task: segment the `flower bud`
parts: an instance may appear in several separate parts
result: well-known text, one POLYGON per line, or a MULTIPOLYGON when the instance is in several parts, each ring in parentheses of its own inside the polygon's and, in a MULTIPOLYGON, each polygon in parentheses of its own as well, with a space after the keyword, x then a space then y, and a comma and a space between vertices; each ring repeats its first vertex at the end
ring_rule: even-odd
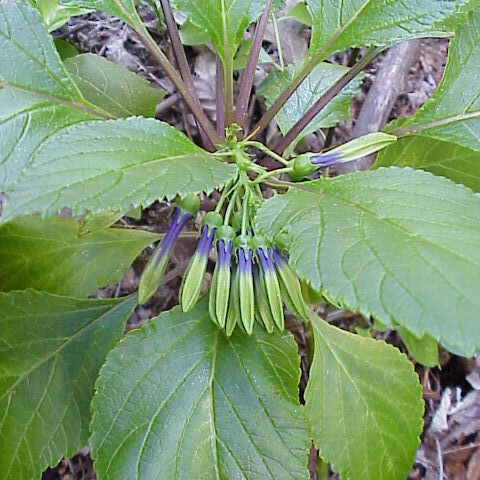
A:
POLYGON ((238 292, 240 311, 240 318, 247 334, 252 334, 255 316, 254 299, 253 276, 252 272, 253 262, 253 253, 248 243, 248 238, 236 237, 240 244, 237 249, 238 267, 238 292))
POLYGON ((238 286, 237 271, 237 267, 233 270, 230 288, 229 298, 229 302, 227 315, 225 323, 225 328, 226 334, 229 338, 233 332, 237 323, 238 313, 239 310, 238 305, 238 296, 237 292, 238 286))
POLYGON ((273 261, 273 253, 271 248, 265 247, 260 247, 255 251, 260 262, 261 270, 263 274, 261 277, 264 284, 267 295, 268 303, 275 323, 282 332, 284 328, 284 318, 281 294, 278 280, 273 261))
POLYGON ((138 303, 141 305, 147 302, 155 292, 165 271, 175 242, 180 232, 188 221, 192 218, 192 214, 183 212, 181 208, 176 207, 173 213, 172 220, 165 235, 154 251, 147 263, 142 273, 139 284, 138 295, 138 303))
MULTIPOLYGON (((233 244, 232 239, 223 237, 217 240, 217 254, 218 258, 212 280, 210 293, 209 310, 212 317, 220 327, 224 327, 228 309, 230 291, 231 275, 231 257, 233 244)), ((222 232, 223 236, 226 233, 222 232)), ((233 235, 233 228, 231 232, 233 235)))
POLYGON ((349 162, 376 152, 388 146, 397 140, 396 136, 391 135, 381 132, 374 132, 354 139, 346 143, 327 152, 318 154, 311 154, 310 161, 319 168, 324 168, 333 166, 342 163, 349 162))
POLYGON ((305 320, 308 318, 301 290, 300 283, 297 276, 291 269, 286 259, 275 248, 273 251, 273 257, 278 276, 282 297, 288 309, 296 316, 305 320))
POLYGON ((214 238, 216 228, 208 225, 203 225, 201 232, 201 236, 195 252, 191 259, 186 272, 183 278, 180 293, 180 304, 183 311, 186 312, 192 309, 195 305, 200 294, 201 288, 207 265, 209 252, 214 238))
POLYGON ((269 334, 273 332, 275 322, 271 312, 270 306, 268 302, 267 294, 264 282, 262 276, 259 272, 259 268, 255 268, 253 274, 254 281, 255 299, 256 308, 255 311, 255 316, 258 322, 266 329, 269 334))

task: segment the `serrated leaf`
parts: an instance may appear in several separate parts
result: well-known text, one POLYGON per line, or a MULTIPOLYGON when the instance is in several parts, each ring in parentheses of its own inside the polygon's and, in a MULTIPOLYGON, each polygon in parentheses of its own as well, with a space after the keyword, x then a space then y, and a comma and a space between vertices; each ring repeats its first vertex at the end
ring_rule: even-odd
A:
POLYGON ((65 126, 85 120, 97 118, 99 113, 92 110, 91 106, 87 104, 66 71, 38 11, 26 2, 1 2, 0 7, 0 49, 2 53, 2 61, 0 65, 0 191, 4 191, 15 182, 33 152, 52 134, 65 126))
POLYGON ((95 54, 85 53, 68 59, 64 62, 67 70, 85 98, 92 103, 116 118, 134 116, 154 117, 157 103, 161 101, 165 95, 166 91, 150 86, 148 81, 123 67, 95 54))
MULTIPOLYGON (((282 133, 286 134, 295 123, 302 118, 305 114, 326 91, 350 69, 339 65, 324 62, 317 65, 279 111, 275 118, 282 133)), ((310 133, 322 128, 334 126, 340 121, 350 118, 350 103, 359 90, 363 80, 362 76, 358 76, 331 101, 297 137, 296 142, 310 133)), ((283 71, 278 77, 274 84, 264 91, 267 106, 270 107, 276 99, 294 78, 301 66, 301 62, 296 62, 283 71)))
POLYGON ((480 197, 469 190, 446 179, 425 172, 393 167, 304 183, 266 202, 257 215, 257 224, 264 233, 271 237, 284 228, 291 233, 290 263, 300 276, 309 281, 316 290, 322 290, 335 302, 342 303, 349 309, 372 315, 391 328, 396 324, 406 327, 419 338, 427 332, 446 346, 467 356, 480 347, 480 332, 477 314, 480 302, 480 197))
POLYGON ((59 53, 61 60, 63 61, 68 58, 70 58, 79 54, 77 50, 73 45, 62 38, 56 36, 53 40, 58 53, 59 53))
POLYGON ((272 336, 261 330, 256 330, 250 338, 237 330, 230 339, 214 326, 208 315, 208 298, 204 297, 191 312, 185 313, 176 308, 147 323, 142 329, 129 333, 108 357, 96 385, 97 392, 92 403, 93 412, 91 445, 97 474, 105 480, 161 478, 194 479, 309 479, 306 467, 310 442, 302 407, 298 401, 299 361, 296 344, 288 332, 272 336))
POLYGON ((480 83, 475 81, 480 75, 480 6, 475 10, 470 12, 457 31, 450 45, 447 65, 441 81, 437 89, 429 101, 413 116, 406 121, 398 131, 410 131, 417 135, 436 139, 442 142, 451 142, 478 151, 480 150, 480 83))
POLYGON ((330 462, 334 470, 340 473, 342 480, 404 480, 412 465, 422 429, 423 404, 421 388, 418 377, 408 359, 395 348, 383 342, 365 338, 339 329, 328 324, 316 316, 312 316, 315 350, 305 394, 306 412, 311 421, 314 441, 321 457, 330 462))
POLYGON ((94 382, 108 352, 121 336, 127 319, 135 303, 135 298, 112 300, 78 300, 29 290, 20 292, 0 293, 0 433, 0 465, 3 480, 11 480, 40 478, 42 472, 48 465, 54 465, 64 456, 70 456, 87 442, 90 413, 89 407, 94 388, 94 382))
POLYGON ((0 227, 0 264, 2 268, 0 278, 0 291, 19 290, 31 288, 57 294, 78 297, 85 297, 94 293, 99 287, 118 282, 138 254, 148 245, 158 240, 159 236, 138 230, 118 229, 104 229, 87 236, 78 237, 80 223, 71 219, 55 217, 44 222, 38 217, 31 216, 16 219, 0 227))
POLYGON ((232 60, 240 44, 245 29, 260 16, 265 6, 265 0, 206 0, 202 2, 195 0, 176 0, 175 3, 178 9, 193 23, 207 32, 217 53, 225 65, 227 59, 232 60))
POLYGON ((5 221, 19 215, 37 212, 49 217, 64 207, 70 207, 74 216, 89 211, 93 213, 110 210, 125 211, 139 205, 146 206, 163 197, 171 199, 178 194, 208 192, 230 180, 236 173, 236 166, 222 162, 195 145, 183 134, 168 124, 151 119, 132 117, 113 121, 93 121, 71 126, 52 136, 35 154, 8 196, 1 220, 5 221))
POLYGON ((413 38, 433 36, 447 36, 448 32, 443 26, 442 22, 452 17, 454 13, 466 0, 453 1, 449 0, 414 0, 402 1, 368 0, 345 0, 339 3, 338 0, 308 0, 306 4, 312 19, 312 33, 309 52, 310 57, 317 55, 322 59, 335 52, 345 50, 351 47, 372 46, 387 46, 413 38))
POLYGON ((396 166, 402 167, 409 166, 415 169, 420 169, 428 171, 434 174, 449 178, 457 183, 460 183, 475 191, 480 192, 480 152, 449 142, 418 136, 399 138, 396 143, 379 152, 373 168, 396 166))

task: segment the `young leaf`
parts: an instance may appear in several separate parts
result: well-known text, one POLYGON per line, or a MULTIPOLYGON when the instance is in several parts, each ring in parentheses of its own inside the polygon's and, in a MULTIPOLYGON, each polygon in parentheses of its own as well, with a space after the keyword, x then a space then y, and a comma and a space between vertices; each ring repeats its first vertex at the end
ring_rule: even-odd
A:
POLYGON ((262 231, 272 237, 284 228, 291 233, 290 263, 300 276, 309 281, 316 290, 322 290, 335 302, 342 303, 349 309, 372 315, 391 328, 395 323, 410 329, 418 338, 427 332, 448 347, 467 356, 480 347, 480 332, 477 313, 480 306, 480 249, 480 198, 469 190, 446 179, 425 172, 391 167, 368 172, 360 172, 330 179, 326 178, 298 185, 285 195, 279 195, 267 201, 257 214, 257 224, 262 231))
POLYGON ((113 121, 93 121, 71 126, 50 137, 34 155, 10 193, 1 220, 5 221, 21 214, 38 212, 47 217, 65 207, 70 207, 74 216, 89 211, 93 213, 108 210, 124 211, 139 205, 148 205, 163 197, 171 199, 177 194, 184 195, 189 192, 210 191, 231 179, 236 173, 236 167, 218 160, 194 144, 183 134, 168 124, 151 119, 132 117, 113 121))
POLYGON ((313 314, 311 318, 314 335, 314 359, 310 369, 310 376, 305 393, 306 412, 311 421, 314 442, 321 457, 330 462, 334 470, 340 473, 342 480, 382 480, 405 479, 411 467, 422 430, 423 403, 420 383, 409 360, 395 348, 384 343, 356 335, 331 326, 313 314))
POLYGON ((309 52, 310 57, 317 55, 322 59, 337 51, 345 50, 351 47, 372 46, 388 46, 412 38, 432 36, 447 36, 448 32, 444 28, 442 22, 452 16, 457 8, 461 6, 466 0, 453 1, 449 0, 410 0, 401 2, 397 1, 373 0, 345 0, 340 3, 336 0, 308 0, 307 4, 312 20, 312 33, 309 52))
POLYGON ((238 330, 229 339, 211 322, 208 312, 208 298, 204 297, 191 312, 185 313, 176 308, 147 323, 142 329, 131 332, 110 354, 101 372, 92 406, 93 413, 91 442, 96 471, 103 480, 162 478, 247 479, 308 479, 307 460, 310 442, 302 406, 298 402, 299 361, 295 342, 289 332, 271 336, 259 328, 250 338, 238 330))
POLYGON ((3 479, 10 480, 40 478, 42 472, 48 465, 54 465, 64 456, 70 456, 87 442, 90 413, 89 407, 94 388, 94 382, 108 352, 122 335, 126 321, 135 303, 134 297, 115 300, 79 300, 28 290, 0 295, 0 362, 2 374, 0 378, 0 464, 3 479))
POLYGON ((4 191, 17 180, 19 174, 32 154, 44 140, 63 127, 84 120, 92 119, 104 114, 93 110, 86 102, 64 68, 56 49, 37 9, 24 2, 1 2, 0 7, 0 49, 2 53, 2 61, 0 65, 0 149, 0 191, 4 191))
MULTIPOLYGON (((286 134, 328 89, 347 72, 348 68, 338 65, 324 62, 317 65, 280 110, 275 118, 282 133, 286 134)), ((342 90, 315 118, 302 132, 295 143, 308 134, 322 128, 333 126, 340 121, 350 117, 350 102, 358 92, 363 78, 359 76, 342 90)), ((266 103, 269 108, 280 94, 293 79, 301 66, 301 62, 296 62, 283 71, 272 86, 265 90, 266 103)))
POLYGON ((31 216, 17 219, 0 227, 0 265, 2 265, 2 276, 0 276, 0 291, 19 290, 28 288, 41 289, 47 292, 78 297, 86 297, 105 285, 118 282, 136 256, 149 244, 157 240, 159 236, 138 230, 116 229, 105 229, 83 237, 78 236, 80 224, 75 220, 59 217, 55 217, 43 222, 39 217, 31 216))
POLYGON ((121 66, 95 54, 87 53, 67 59, 64 63, 67 70, 85 98, 92 103, 116 118, 134 116, 154 117, 157 103, 161 101, 166 94, 164 90, 151 87, 148 81, 121 66))
POLYGON ((224 64, 228 58, 233 59, 242 39, 243 34, 248 25, 258 19, 264 8, 265 2, 261 0, 206 0, 202 2, 195 0, 176 0, 176 4, 179 10, 193 23, 206 31, 209 35, 215 49, 224 64))
POLYGON ((449 178, 457 183, 460 183, 477 192, 480 192, 480 151, 476 151, 457 144, 437 139, 420 136, 412 136, 398 139, 396 143, 379 152, 373 168, 392 165, 402 167, 409 166, 413 168, 425 170, 437 175, 449 178))

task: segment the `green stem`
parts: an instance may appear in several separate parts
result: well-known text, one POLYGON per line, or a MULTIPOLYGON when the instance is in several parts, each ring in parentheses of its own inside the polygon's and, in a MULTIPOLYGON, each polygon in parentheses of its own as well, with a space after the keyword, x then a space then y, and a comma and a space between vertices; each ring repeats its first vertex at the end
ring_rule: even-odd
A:
POLYGON ((271 16, 274 30, 275 40, 277 45, 277 49, 279 58, 280 65, 280 69, 282 72, 285 68, 284 60, 283 56, 282 49, 279 32, 278 27, 278 23, 276 17, 274 13, 272 13, 271 16))
POLYGON ((244 187, 245 189, 245 193, 243 199, 243 205, 242 224, 241 231, 242 235, 246 235, 247 224, 248 218, 248 203, 250 195, 250 190, 247 186, 246 183, 244 187))
POLYGON ((262 182, 267 179, 271 178, 279 174, 284 173, 288 173, 292 171, 292 168, 288 167, 286 168, 282 168, 267 172, 255 178, 252 182, 254 184, 258 184, 262 182))
POLYGON ((238 193, 238 189, 236 189, 233 194, 229 201, 229 202, 224 218, 224 225, 228 225, 230 221, 230 219, 233 209, 235 206, 238 193))
POLYGON ((271 150, 263 144, 260 142, 248 140, 246 141, 241 142, 242 146, 249 146, 254 147, 258 149, 275 160, 284 165, 288 165, 290 163, 289 162, 279 155, 271 150))

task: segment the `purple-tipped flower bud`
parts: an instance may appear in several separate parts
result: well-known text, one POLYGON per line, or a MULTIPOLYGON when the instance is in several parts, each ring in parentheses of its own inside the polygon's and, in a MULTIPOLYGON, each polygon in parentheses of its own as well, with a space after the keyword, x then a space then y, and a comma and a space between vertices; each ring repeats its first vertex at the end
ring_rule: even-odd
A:
POLYGON ((282 297, 287 307, 293 314, 302 319, 307 319, 307 314, 304 300, 302 295, 300 283, 297 276, 291 269, 285 257, 279 253, 276 249, 273 249, 273 257, 278 276, 282 297))
POLYGON ((253 270, 255 297, 255 305, 256 303, 255 315, 258 322, 266 329, 268 333, 272 333, 274 328, 275 323, 268 300, 265 284, 262 274, 259 271, 258 267, 253 270))
POLYGON ((183 279, 180 291, 180 303, 181 307, 184 312, 191 310, 194 306, 199 297, 203 280, 205 273, 208 260, 208 255, 215 235, 216 227, 205 225, 202 227, 200 239, 195 252, 191 259, 188 267, 183 279))
POLYGON ((282 302, 280 288, 273 260, 273 252, 271 248, 267 247, 259 247, 256 252, 258 258, 260 262, 261 269, 263 274, 262 279, 266 290, 269 307, 273 318, 277 326, 280 330, 284 330, 284 319, 282 302))
POLYGON ((173 246, 179 234, 185 225, 192 217, 192 213, 184 213, 180 208, 176 207, 173 213, 172 220, 165 235, 149 259, 140 279, 138 294, 138 303, 141 305, 148 301, 157 289, 167 266, 173 246))
POLYGON ((341 158, 339 153, 331 152, 327 152, 325 153, 321 153, 316 155, 312 155, 310 158, 311 163, 319 168, 325 168, 333 166, 341 162, 341 158))
POLYGON ((246 332, 250 335, 253 330, 255 316, 254 299, 253 276, 253 254, 252 250, 248 244, 248 239, 239 237, 236 237, 240 244, 237 249, 238 267, 238 292, 240 308, 240 314, 241 320, 246 332))

